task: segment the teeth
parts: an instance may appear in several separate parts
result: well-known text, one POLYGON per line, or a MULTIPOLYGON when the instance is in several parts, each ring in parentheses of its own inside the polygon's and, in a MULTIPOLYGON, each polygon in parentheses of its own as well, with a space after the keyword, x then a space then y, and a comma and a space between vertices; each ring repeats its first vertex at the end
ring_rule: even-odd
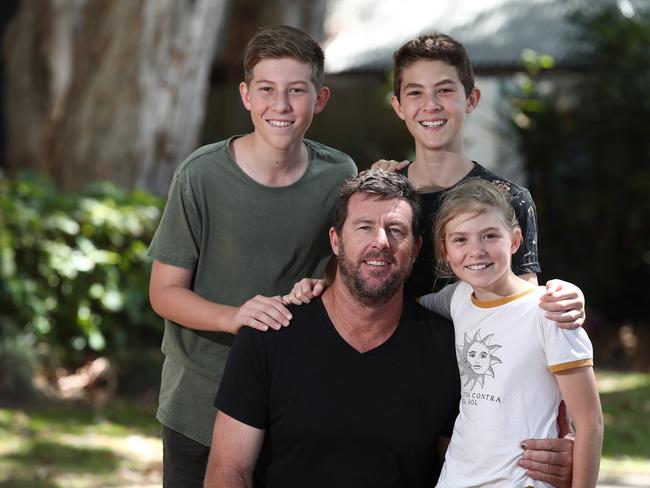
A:
POLYGON ((481 270, 486 268, 490 266, 492 264, 477 264, 475 265, 469 265, 465 267, 472 270, 481 270))
POLYGON ((286 127, 292 124, 293 123, 289 121, 269 120, 268 123, 276 127, 286 127))
POLYGON ((373 266, 385 266, 387 263, 384 261, 376 261, 368 260, 370 261, 366 261, 366 264, 373 266))
POLYGON ((439 127, 445 125, 447 121, 445 120, 439 120, 435 121, 421 121, 420 124, 426 127, 439 127))

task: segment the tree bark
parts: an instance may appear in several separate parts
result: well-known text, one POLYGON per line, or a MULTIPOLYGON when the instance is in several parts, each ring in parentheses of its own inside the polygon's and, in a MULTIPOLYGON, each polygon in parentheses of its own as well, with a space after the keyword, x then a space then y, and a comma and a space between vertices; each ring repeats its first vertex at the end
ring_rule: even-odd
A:
POLYGON ((194 149, 203 119, 209 72, 217 39, 228 15, 229 0, 23 0, 20 10, 7 32, 4 49, 7 60, 8 164, 14 168, 24 167, 46 170, 64 189, 76 189, 90 180, 111 180, 127 187, 139 186, 159 194, 165 194, 174 168, 194 149))
POLYGON ((264 2, 257 0, 236 0, 232 5, 232 18, 237 20, 228 27, 225 43, 225 48, 221 53, 219 63, 224 72, 224 78, 228 80, 239 80, 243 79, 242 64, 242 54, 244 47, 259 27, 275 25, 289 25, 304 30, 318 42, 324 41, 325 33, 325 21, 329 0, 268 0, 264 2))

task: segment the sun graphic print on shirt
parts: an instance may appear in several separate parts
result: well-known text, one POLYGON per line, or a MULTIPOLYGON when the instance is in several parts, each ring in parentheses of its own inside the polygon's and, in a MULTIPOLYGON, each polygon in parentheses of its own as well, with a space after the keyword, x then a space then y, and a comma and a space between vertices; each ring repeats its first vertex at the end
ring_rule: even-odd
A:
POLYGON ((478 383, 483 388, 486 375, 495 377, 492 365, 503 362, 493 353, 502 346, 490 343, 494 335, 490 334, 481 339, 480 329, 478 329, 471 340, 465 332, 464 337, 463 345, 456 345, 458 362, 461 380, 464 378, 463 388, 469 386, 471 392, 478 383))

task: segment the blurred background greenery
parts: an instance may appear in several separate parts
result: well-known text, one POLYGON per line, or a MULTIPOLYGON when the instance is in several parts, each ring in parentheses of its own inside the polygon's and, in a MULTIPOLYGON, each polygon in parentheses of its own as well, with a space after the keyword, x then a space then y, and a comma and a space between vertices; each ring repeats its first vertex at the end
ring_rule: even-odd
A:
MULTIPOLYGON (((149 262, 145 253, 159 219, 173 168, 197 146, 250 130, 250 121, 238 98, 242 47, 258 25, 285 23, 301 27, 323 43, 336 36, 336 27, 326 23, 351 0, 298 1, 200 0, 79 1, 27 0, 3 3, 0 15, 3 39, 0 158, 0 408, 0 486, 119 486, 159 484, 160 450, 153 413, 159 375, 162 322, 147 305, 149 262)), ((650 326, 648 322, 650 256, 650 9, 646 1, 569 1, 564 17, 571 30, 561 41, 569 62, 563 62, 533 45, 517 45, 520 59, 514 69, 498 68, 498 117, 489 130, 503 133, 516 152, 522 181, 529 187, 537 205, 541 242, 542 280, 557 276, 575 283, 585 291, 588 307, 587 329, 593 341, 607 426, 603 467, 608 473, 635 472, 650 474, 650 428, 645 420, 650 412, 650 326)), ((325 112, 316 118, 308 136, 352 154, 361 170, 380 157, 407 159, 412 151, 410 136, 385 101, 391 90, 391 72, 383 68, 330 74, 333 96, 325 112)), ((534 9, 545 2, 494 0, 502 8, 534 9)), ((506 30, 493 35, 508 37, 506 30)))

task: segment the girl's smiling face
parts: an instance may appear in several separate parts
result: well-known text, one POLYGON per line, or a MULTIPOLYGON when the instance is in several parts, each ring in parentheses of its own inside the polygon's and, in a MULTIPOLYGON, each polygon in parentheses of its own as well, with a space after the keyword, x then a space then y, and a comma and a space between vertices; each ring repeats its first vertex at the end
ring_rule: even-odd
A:
POLYGON ((447 260, 453 273, 460 279, 470 284, 473 288, 477 297, 482 300, 489 300, 511 295, 518 290, 512 290, 515 276, 511 271, 511 258, 518 248, 521 241, 521 232, 518 228, 510 229, 496 210, 488 208, 484 211, 469 211, 460 213, 446 224, 444 235, 444 246, 447 260))

